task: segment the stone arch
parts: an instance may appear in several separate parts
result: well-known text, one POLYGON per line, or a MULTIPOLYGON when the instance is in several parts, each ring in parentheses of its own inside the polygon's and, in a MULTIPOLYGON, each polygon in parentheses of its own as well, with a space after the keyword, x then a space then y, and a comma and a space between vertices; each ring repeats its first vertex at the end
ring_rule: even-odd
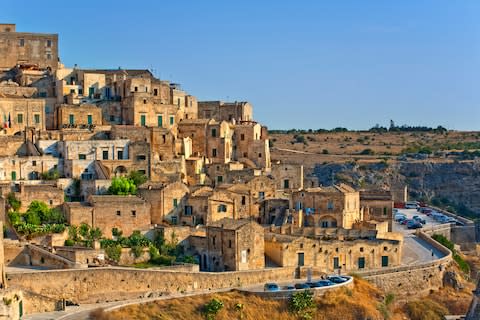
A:
POLYGON ((127 170, 125 166, 121 165, 119 166, 117 166, 114 171, 115 176, 117 177, 121 176, 125 176, 127 174, 127 170))
POLYGON ((334 216, 328 215, 320 217, 318 224, 319 227, 326 228, 337 228, 337 220, 334 216))

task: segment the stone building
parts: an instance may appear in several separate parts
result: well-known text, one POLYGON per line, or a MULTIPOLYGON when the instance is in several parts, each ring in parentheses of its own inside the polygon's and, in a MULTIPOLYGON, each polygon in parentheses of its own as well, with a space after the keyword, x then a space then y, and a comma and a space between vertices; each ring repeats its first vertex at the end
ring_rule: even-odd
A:
POLYGON ((168 184, 147 182, 138 188, 138 195, 147 201, 151 206, 151 220, 152 224, 161 224, 167 221, 173 224, 178 224, 180 213, 184 208, 189 190, 187 186, 180 182, 176 182, 168 184))
POLYGON ((26 98, 8 94, 0 94, 0 115, 2 123, 2 127, 4 132, 11 135, 20 133, 28 127, 38 130, 45 130, 45 108, 46 104, 45 99, 38 99, 31 97, 26 98))
POLYGON ((207 243, 206 254, 201 255, 200 263, 201 269, 215 272, 224 271, 239 271, 261 269, 265 268, 264 245, 264 228, 252 221, 243 219, 241 220, 236 220, 224 218, 213 223, 207 227, 207 243))
POLYGON ((271 169, 271 174, 274 179, 276 183, 276 189, 281 190, 299 190, 304 188, 304 171, 303 165, 297 165, 281 163, 273 163, 271 169))
POLYGON ((34 64, 41 68, 49 68, 54 71, 57 68, 59 59, 58 54, 58 34, 29 33, 21 32, 16 32, 16 24, 0 24, 0 71, 10 69, 20 64, 34 64))
POLYGON ((57 106, 55 116, 55 120, 56 128, 60 129, 63 128, 75 127, 76 128, 86 128, 94 126, 98 126, 102 125, 102 110, 95 105, 90 104, 74 105, 61 104, 57 106))
POLYGON ((253 162, 257 168, 270 169, 271 165, 270 154, 270 150, 268 136, 268 131, 266 127, 262 126, 258 123, 251 121, 243 121, 235 124, 234 129, 234 149, 233 160, 246 161, 242 159, 247 159, 253 162))
POLYGON ((198 119, 214 119, 217 121, 227 121, 229 122, 235 119, 237 121, 253 121, 253 109, 249 102, 234 102, 212 101, 199 101, 198 104, 198 119))
POLYGON ((55 184, 44 184, 46 183, 38 184, 29 184, 21 182, 12 186, 9 184, 4 184, 0 185, 1 194, 4 198, 11 192, 13 192, 16 198, 21 201, 21 206, 19 210, 22 212, 26 211, 28 207, 32 201, 37 200, 44 202, 51 208, 56 208, 61 206, 64 202, 64 193, 62 189, 57 188, 55 184))
POLYGON ((355 222, 363 220, 360 208, 360 204, 359 193, 352 188, 344 184, 340 184, 329 187, 310 188, 292 192, 291 199, 291 208, 297 212, 301 212, 304 216, 304 226, 316 226, 324 228, 340 228, 351 229, 355 222))
POLYGON ((339 229, 336 234, 323 234, 316 231, 316 235, 308 237, 274 233, 265 233, 265 255, 272 261, 279 266, 284 267, 311 267, 318 271, 328 273, 352 272, 366 269, 370 270, 401 265, 402 240, 394 240, 380 239, 369 233, 362 236, 362 233, 339 229))
POLYGON ((367 221, 372 220, 380 222, 387 221, 388 223, 388 231, 392 232, 393 218, 393 203, 392 195, 390 191, 382 190, 361 190, 359 194, 360 198, 360 205, 363 211, 364 219, 367 221))
POLYGON ((78 225, 85 223, 94 228, 99 227, 105 237, 112 237, 112 228, 117 228, 123 231, 124 236, 128 236, 136 230, 145 230, 150 228, 151 224, 150 211, 151 207, 148 202, 138 197, 134 196, 100 195, 91 195, 86 202, 65 202, 64 209, 67 223, 71 225, 78 225))

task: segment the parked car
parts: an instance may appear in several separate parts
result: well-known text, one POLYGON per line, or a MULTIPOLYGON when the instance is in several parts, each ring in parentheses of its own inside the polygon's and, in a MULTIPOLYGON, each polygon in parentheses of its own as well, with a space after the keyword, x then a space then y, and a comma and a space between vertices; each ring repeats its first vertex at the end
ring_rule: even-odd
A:
POLYGON ((274 283, 266 283, 264 286, 264 291, 268 291, 273 292, 278 291, 280 290, 280 286, 279 288, 278 284, 274 283))
POLYGON ((420 222, 413 220, 412 220, 408 223, 407 224, 407 228, 410 229, 418 229, 423 227, 423 226, 420 222))
POLYGON ((415 215, 412 219, 421 223, 422 224, 426 224, 426 220, 420 217, 415 215))
POLYGON ((408 209, 417 209, 419 206, 417 202, 406 202, 405 204, 405 208, 408 209))
POLYGON ((343 277, 334 275, 328 277, 328 280, 336 284, 343 283, 347 281, 347 279, 343 277))
POLYGON ((283 286, 282 289, 283 290, 292 291, 290 290, 295 290, 295 286, 293 285, 285 285, 287 286, 283 286))
POLYGON ((295 289, 307 289, 312 288, 306 283, 297 283, 294 285, 295 289))
POLYGON ((401 220, 405 220, 406 219, 406 215, 400 214, 396 214, 394 218, 395 221, 400 222, 401 220))
POLYGON ((413 220, 410 219, 406 219, 401 222, 402 225, 406 225, 411 221, 413 220))
POLYGON ((328 280, 319 280, 319 281, 307 283, 311 288, 317 288, 321 287, 330 286, 334 284, 332 281, 328 280))

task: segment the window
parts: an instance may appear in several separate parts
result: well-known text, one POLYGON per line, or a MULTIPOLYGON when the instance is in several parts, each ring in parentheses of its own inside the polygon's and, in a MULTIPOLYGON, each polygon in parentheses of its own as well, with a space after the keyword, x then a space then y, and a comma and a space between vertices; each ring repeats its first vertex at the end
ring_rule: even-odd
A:
POLYGON ((258 195, 259 200, 260 199, 264 199, 265 195, 265 192, 259 192, 258 195))
POLYGON ((140 118, 140 122, 141 126, 146 126, 146 115, 141 115, 140 118))
POLYGON ((383 250, 386 251, 388 251, 388 247, 384 246, 383 250))
POLYGON ((322 221, 321 223, 321 227, 324 228, 328 228, 328 221, 322 221))
POLYGON ((223 176, 217 176, 217 181, 218 183, 222 183, 223 181, 223 176))
POLYGON ((95 92, 95 88, 93 87, 89 87, 88 97, 91 98, 93 98, 95 92))
POLYGON ((102 159, 104 160, 108 160, 108 150, 103 150, 102 153, 102 159))
POLYGON ((11 180, 16 180, 17 174, 16 176, 16 171, 12 171, 11 174, 11 180))
POLYGON ((284 189, 288 189, 289 187, 289 181, 290 180, 286 179, 284 181, 284 187, 283 185, 284 189))
POLYGON ((176 216, 172 216, 171 219, 172 224, 175 225, 177 224, 177 217, 176 216))
POLYGON ((75 94, 75 89, 70 89, 70 93, 72 94, 75 94))
POLYGON ((121 211, 119 210, 117 210, 116 213, 117 216, 121 216, 121 211))
POLYGON ((174 116, 170 116, 170 125, 173 125, 174 123, 174 116))
POLYGON ((360 247, 360 252, 364 252, 364 248, 362 247, 360 247))
POLYGON ((86 160, 86 155, 84 154, 79 154, 79 160, 86 160))
POLYGON ((35 124, 40 124, 40 116, 39 114, 35 114, 34 116, 34 120, 35 124))
POLYGON ((185 206, 185 215, 188 216, 192 215, 193 207, 191 206, 185 206))
POLYGON ((111 115, 110 116, 110 121, 115 121, 115 116, 111 115))
POLYGON ((36 166, 37 165, 36 161, 32 161, 32 166, 36 166))
POLYGON ((123 158, 123 150, 118 150, 117 153, 117 158, 118 160, 122 160, 123 158))
POLYGON ((81 95, 83 95, 83 89, 81 88, 78 89, 78 94, 81 95))
POLYGON ((339 257, 334 257, 333 262, 333 268, 335 269, 339 269, 340 265, 339 264, 339 257))
POLYGON ((262 158, 262 153, 259 153, 258 156, 260 158, 262 158))
POLYGON ((173 205, 176 209, 178 205, 178 199, 174 198, 173 201, 173 205))
POLYGON ((155 88, 154 91, 154 96, 158 96, 158 89, 155 88))
POLYGON ((179 97, 177 100, 177 106, 180 106, 181 102, 181 100, 179 97))
POLYGON ((216 137, 217 136, 217 132, 215 128, 214 127, 211 131, 211 135, 212 137, 216 137))
POLYGON ((46 56, 47 60, 51 60, 52 59, 52 55, 49 53, 47 53, 46 56))
POLYGON ((358 268, 361 269, 365 268, 365 258, 363 257, 359 257, 358 260, 358 268))
POLYGON ((232 240, 228 240, 228 248, 232 248, 232 240))
POLYGON ((388 267, 389 261, 389 260, 388 256, 382 256, 381 261, 381 266, 384 267, 388 267))
POLYGON ((47 40, 47 47, 51 47, 52 45, 52 41, 51 40, 47 40))
POLYGON ((246 196, 242 196, 241 200, 241 204, 244 205, 246 204, 246 196))
POLYGON ((163 117, 162 115, 158 115, 157 118, 157 123, 158 127, 161 127, 159 128, 163 127, 163 117))
POLYGON ((135 93, 136 92, 138 91, 138 87, 136 85, 134 88, 135 93))
POLYGON ((17 115, 17 122, 18 124, 22 124, 23 122, 23 114, 21 113, 17 115))
POLYGON ((75 118, 73 114, 70 114, 69 117, 69 123, 70 125, 74 125, 75 121, 75 118))
POLYGON ((328 210, 332 210, 334 209, 334 205, 332 200, 329 200, 327 203, 327 208, 328 210))
POLYGON ((19 39, 19 45, 20 47, 24 47, 25 43, 25 39, 19 39))
POLYGON ((217 206, 217 212, 227 212, 227 206, 223 204, 221 204, 217 206))
POLYGON ((46 98, 47 96, 47 92, 41 91, 43 92, 39 92, 39 94, 38 94, 40 98, 46 98))
POLYGON ((143 104, 147 104, 147 100, 145 99, 143 99, 143 104))
POLYGON ((132 210, 131 212, 131 216, 134 217, 136 217, 136 210, 132 210))
POLYGON ((217 149, 213 148, 215 149, 212 149, 212 157, 217 157, 217 149))
POLYGON ((245 135, 243 134, 241 134, 241 141, 244 141, 245 139, 245 135))
POLYGON ((141 161, 146 160, 146 155, 137 155, 136 159, 138 160, 136 161, 141 161))
POLYGON ((387 212, 387 207, 384 207, 383 210, 383 215, 386 216, 388 211, 387 212))
POLYGON ((92 115, 88 114, 90 115, 87 115, 87 123, 88 125, 92 125, 93 121, 92 115))
POLYGON ((212 243, 215 248, 216 242, 216 238, 214 235, 212 238, 212 243))

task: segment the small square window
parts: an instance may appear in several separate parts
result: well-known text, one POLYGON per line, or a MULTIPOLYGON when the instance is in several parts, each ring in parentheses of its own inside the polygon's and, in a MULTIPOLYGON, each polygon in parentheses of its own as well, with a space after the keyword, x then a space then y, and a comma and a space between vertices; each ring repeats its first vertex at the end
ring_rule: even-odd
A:
POLYGON ((131 216, 134 217, 136 217, 136 211, 134 210, 131 211, 131 216))
POLYGON ((19 39, 19 45, 20 47, 24 47, 25 43, 25 39, 19 39))
POLYGON ((36 161, 32 161, 32 166, 36 166, 37 165, 36 161))
POLYGON ((47 40, 47 47, 51 47, 52 45, 52 41, 51 40, 47 40))
POLYGON ((117 216, 121 216, 121 211, 119 210, 117 210, 116 213, 117 216))

